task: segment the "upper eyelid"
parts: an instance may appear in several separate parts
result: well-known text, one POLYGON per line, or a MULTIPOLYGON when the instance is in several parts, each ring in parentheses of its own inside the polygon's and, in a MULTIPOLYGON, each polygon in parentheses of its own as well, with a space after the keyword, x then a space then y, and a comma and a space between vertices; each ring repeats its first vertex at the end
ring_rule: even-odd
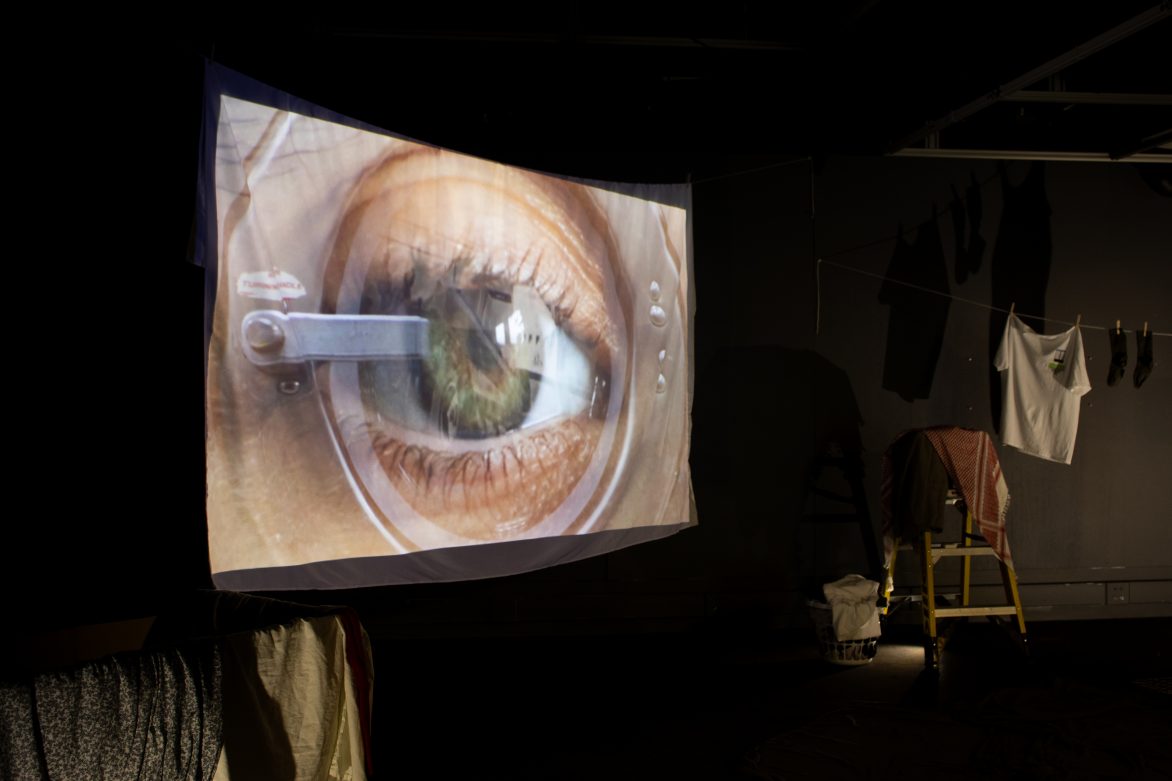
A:
MULTIPOLYGON (((586 210, 581 198, 573 192, 547 196, 551 205, 559 209, 566 224, 557 225, 565 235, 576 234, 574 242, 559 243, 560 236, 549 236, 550 215, 516 197, 513 202, 528 210, 526 217, 540 215, 540 220, 534 220, 543 230, 534 235, 534 242, 519 252, 510 252, 510 247, 495 247, 469 236, 435 235, 434 228, 419 221, 401 220, 397 208, 394 223, 372 228, 367 221, 379 219, 378 200, 397 196, 388 187, 387 191, 367 192, 357 205, 366 210, 357 224, 351 226, 352 232, 370 231, 377 242, 358 251, 376 256, 368 259, 372 265, 383 264, 393 279, 405 278, 415 257, 422 257, 446 272, 452 270, 457 259, 463 262, 463 285, 474 286, 498 280, 504 283, 528 283, 537 288, 558 321, 587 345, 603 345, 608 356, 613 355, 619 346, 611 324, 605 293, 608 260, 594 257, 579 237, 591 231, 597 231, 597 217, 585 212, 575 215, 573 204, 586 210), (597 279, 590 278, 583 266, 597 274, 597 279), (432 246, 424 246, 424 239, 432 246)), ((469 217, 470 230, 482 227, 474 215, 469 217)), ((542 184, 537 191, 545 193, 550 185, 542 184)), ((471 186, 486 187, 485 182, 473 182, 471 186)), ((597 243, 605 245, 605 237, 597 236, 597 243)), ((408 204, 407 209, 426 208, 408 204)), ((563 184, 567 188, 581 187, 573 184, 563 184)), ((452 178, 446 174, 435 179, 452 178)))
POLYGON ((343 211, 338 233, 345 257, 332 257, 334 284, 326 277, 323 310, 336 312, 339 302, 347 310, 360 299, 367 275, 384 270, 393 284, 408 277, 420 257, 445 274, 460 261, 462 278, 452 282, 457 286, 528 283, 537 289, 559 325, 609 363, 618 355, 622 315, 609 302, 614 252, 605 213, 586 186, 523 171, 429 147, 396 150, 368 168, 343 211), (498 238, 473 209, 459 218, 429 213, 428 198, 460 204, 477 195, 474 189, 516 187, 500 198, 502 219, 520 219, 516 227, 534 229, 533 237, 521 246, 495 246, 488 239, 498 238), (470 188, 468 195, 447 195, 443 188, 470 188), (440 228, 428 223, 438 216, 440 228), (411 192, 417 186, 434 189, 411 192))

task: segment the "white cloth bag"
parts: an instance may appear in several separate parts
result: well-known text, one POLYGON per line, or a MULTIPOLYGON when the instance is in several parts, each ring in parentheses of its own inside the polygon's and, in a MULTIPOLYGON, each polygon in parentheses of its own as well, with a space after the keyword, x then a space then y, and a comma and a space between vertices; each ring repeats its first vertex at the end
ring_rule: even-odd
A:
POLYGON ((826 600, 831 605, 835 634, 838 641, 860 640, 880 636, 881 632, 877 602, 878 591, 880 584, 856 574, 851 574, 831 583, 824 584, 823 590, 826 600))

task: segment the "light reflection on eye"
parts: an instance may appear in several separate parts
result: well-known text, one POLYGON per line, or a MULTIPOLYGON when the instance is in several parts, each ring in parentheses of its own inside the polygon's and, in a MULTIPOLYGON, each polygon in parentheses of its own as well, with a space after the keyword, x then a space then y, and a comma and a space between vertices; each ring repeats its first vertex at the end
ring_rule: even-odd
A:
POLYGON ((430 350, 424 358, 407 362, 364 363, 359 369, 364 402, 382 418, 397 421, 412 431, 438 433, 456 439, 472 439, 498 436, 584 411, 596 397, 592 381, 596 376, 586 347, 577 343, 558 326, 546 306, 531 287, 516 285, 511 293, 493 289, 461 290, 439 285, 420 290, 414 282, 427 275, 419 271, 404 281, 402 290, 389 290, 386 281, 372 275, 362 298, 362 313, 423 316, 429 321, 430 350))
POLYGON ((623 323, 615 303, 606 230, 585 193, 573 185, 453 154, 423 148, 388 160, 368 175, 352 198, 325 283, 336 285, 336 312, 421 315, 429 320, 431 351, 413 362, 364 363, 349 380, 333 382, 336 423, 351 454, 370 452, 364 481, 391 524, 399 524, 404 502, 419 516, 461 539, 490 540, 520 536, 555 513, 568 524, 586 502, 602 468, 596 454, 601 439, 609 441, 620 398, 610 399, 614 372, 622 373, 623 323), (338 404, 349 386, 361 400, 361 411, 338 404))

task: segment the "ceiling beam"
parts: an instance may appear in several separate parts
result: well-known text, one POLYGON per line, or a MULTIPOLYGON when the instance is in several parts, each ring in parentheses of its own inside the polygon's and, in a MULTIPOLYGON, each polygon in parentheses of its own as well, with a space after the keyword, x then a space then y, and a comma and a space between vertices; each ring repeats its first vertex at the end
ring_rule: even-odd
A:
POLYGON ((1029 160, 1067 162, 1110 162, 1133 163, 1172 163, 1172 154, 1150 152, 1133 154, 1125 157, 1117 157, 1105 152, 1072 152, 1037 150, 1017 150, 946 148, 921 148, 913 147, 902 149, 889 154, 895 157, 937 158, 996 160, 1029 160))
POLYGON ((1133 161, 1143 153, 1162 147, 1172 141, 1172 127, 1150 135, 1141 139, 1134 143, 1112 151, 1109 156, 1113 159, 1124 160, 1129 162, 1133 161))
POLYGON ((1004 97, 999 100, 1010 102, 1104 105, 1172 106, 1172 94, 1085 92, 1020 90, 1004 97))
POLYGON ((1172 2, 1165 0, 1158 5, 1076 47, 1061 55, 996 88, 988 93, 927 124, 896 142, 891 148, 892 153, 905 149, 946 128, 951 126, 1025 88, 1061 71, 1073 64, 1093 54, 1146 28, 1172 14, 1172 2))
POLYGON ((808 51, 810 47, 804 43, 790 40, 750 39, 707 37, 575 34, 563 34, 552 31, 528 33, 501 32, 429 31, 423 30, 413 31, 385 30, 361 28, 338 28, 329 30, 330 34, 341 38, 382 39, 426 42, 481 43, 504 45, 563 45, 570 43, 581 46, 614 47, 629 47, 639 49, 681 48, 723 50, 749 50, 794 52, 799 53, 808 51))

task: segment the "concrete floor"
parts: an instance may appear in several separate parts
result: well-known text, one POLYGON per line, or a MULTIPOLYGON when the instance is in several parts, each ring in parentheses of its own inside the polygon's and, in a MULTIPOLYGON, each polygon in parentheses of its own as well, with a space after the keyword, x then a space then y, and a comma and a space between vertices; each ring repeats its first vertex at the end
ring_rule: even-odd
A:
POLYGON ((376 779, 720 779, 1107 778, 1172 778, 1172 695, 1156 690, 1172 677, 1170 621, 1162 619, 1032 623, 1028 655, 1007 628, 977 619, 955 624, 939 670, 925 670, 918 626, 890 626, 872 663, 852 668, 826 663, 811 634, 754 632, 723 625, 681 633, 603 637, 526 637, 397 641, 392 648, 375 642, 376 690, 373 745, 376 779))

